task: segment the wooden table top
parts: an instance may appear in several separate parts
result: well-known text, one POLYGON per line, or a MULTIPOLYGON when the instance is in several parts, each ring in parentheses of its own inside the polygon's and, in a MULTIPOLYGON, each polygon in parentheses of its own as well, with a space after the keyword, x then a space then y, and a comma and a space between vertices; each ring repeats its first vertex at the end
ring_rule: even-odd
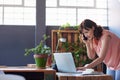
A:
POLYGON ((2 66, 1 65, 0 70, 3 70, 5 72, 55 72, 55 70, 51 69, 52 68, 40 69, 36 68, 32 68, 25 66, 2 66))

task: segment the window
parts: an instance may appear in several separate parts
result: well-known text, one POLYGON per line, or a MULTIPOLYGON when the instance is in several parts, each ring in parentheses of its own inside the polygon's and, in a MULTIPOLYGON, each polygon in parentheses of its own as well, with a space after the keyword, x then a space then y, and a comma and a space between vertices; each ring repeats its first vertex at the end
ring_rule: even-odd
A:
POLYGON ((80 22, 87 18, 88 19, 94 20, 97 24, 104 26, 107 26, 107 20, 108 22, 107 18, 108 20, 107 16, 108 12, 107 14, 107 0, 54 0, 54 3, 53 0, 46 0, 46 25, 49 26, 47 25, 52 26, 50 25, 55 26, 59 26, 63 24, 68 22, 69 23, 72 25, 76 25, 82 23, 80 22))
POLYGON ((0 0, 0 24, 3 25, 35 25, 36 23, 36 0, 0 0))
POLYGON ((94 7, 94 0, 59 0, 59 2, 60 4, 58 5, 63 6, 69 6, 74 7, 72 6, 77 7, 94 7))

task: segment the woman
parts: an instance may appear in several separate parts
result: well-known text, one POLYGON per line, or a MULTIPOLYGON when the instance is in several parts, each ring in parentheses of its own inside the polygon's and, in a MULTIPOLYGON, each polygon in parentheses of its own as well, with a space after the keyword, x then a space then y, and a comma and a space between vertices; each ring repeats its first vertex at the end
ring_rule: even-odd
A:
POLYGON ((79 29, 80 32, 83 36, 83 42, 85 43, 87 50, 87 54, 90 59, 94 59, 91 63, 86 65, 84 67, 80 67, 76 68, 79 70, 81 69, 92 68, 101 63, 102 62, 104 62, 106 64, 107 68, 107 74, 112 75, 113 79, 116 80, 120 80, 120 41, 119 37, 118 37, 114 34, 109 31, 104 29, 96 24, 96 23, 91 20, 87 19, 86 19, 80 24, 79 29), (96 53, 98 57, 96 58, 95 59, 96 53), (87 37, 87 39, 84 39, 84 37, 87 37))

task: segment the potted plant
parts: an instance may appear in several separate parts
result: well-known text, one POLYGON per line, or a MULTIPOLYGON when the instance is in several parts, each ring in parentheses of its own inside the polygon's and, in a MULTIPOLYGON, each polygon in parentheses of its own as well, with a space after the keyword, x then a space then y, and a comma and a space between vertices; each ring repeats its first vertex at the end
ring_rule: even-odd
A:
POLYGON ((68 30, 78 30, 78 26, 80 25, 77 25, 71 26, 71 24, 67 22, 67 23, 64 24, 60 26, 61 29, 68 30))
POLYGON ((44 46, 45 41, 51 36, 46 36, 44 33, 43 37, 43 41, 42 39, 39 44, 35 47, 30 49, 25 49, 25 56, 29 55, 30 53, 34 53, 34 57, 37 69, 38 68, 45 68, 46 67, 47 57, 48 59, 48 54, 52 53, 51 52, 51 48, 45 45, 44 46))
POLYGON ((71 27, 69 23, 68 22, 66 23, 59 27, 62 27, 60 28, 67 30, 71 28, 69 27, 71 27))

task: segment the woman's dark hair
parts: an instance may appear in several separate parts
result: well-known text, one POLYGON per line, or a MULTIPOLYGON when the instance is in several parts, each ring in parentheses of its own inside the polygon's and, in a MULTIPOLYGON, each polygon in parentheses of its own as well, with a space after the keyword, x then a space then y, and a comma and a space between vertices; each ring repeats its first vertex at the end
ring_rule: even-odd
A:
POLYGON ((82 34, 83 29, 89 30, 89 28, 90 30, 93 26, 95 30, 94 31, 94 36, 98 41, 99 39, 102 35, 103 28, 100 26, 99 26, 93 21, 89 19, 85 19, 84 22, 83 20, 78 29, 81 34, 82 34))

